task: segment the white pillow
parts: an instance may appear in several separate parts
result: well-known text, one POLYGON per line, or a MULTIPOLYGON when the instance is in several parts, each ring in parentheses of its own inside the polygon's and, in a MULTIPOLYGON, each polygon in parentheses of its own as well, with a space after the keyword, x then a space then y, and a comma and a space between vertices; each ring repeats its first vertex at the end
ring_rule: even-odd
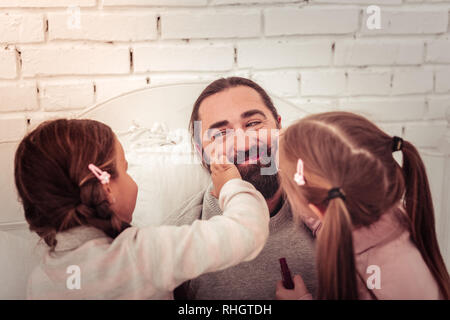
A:
POLYGON ((118 135, 124 147, 129 166, 129 173, 139 186, 138 198, 132 224, 140 227, 150 225, 161 225, 168 215, 178 208, 191 196, 205 189, 210 181, 210 176, 201 166, 200 162, 192 150, 189 132, 181 129, 169 130, 163 124, 155 123, 151 129, 141 127, 136 125, 127 132, 118 135))

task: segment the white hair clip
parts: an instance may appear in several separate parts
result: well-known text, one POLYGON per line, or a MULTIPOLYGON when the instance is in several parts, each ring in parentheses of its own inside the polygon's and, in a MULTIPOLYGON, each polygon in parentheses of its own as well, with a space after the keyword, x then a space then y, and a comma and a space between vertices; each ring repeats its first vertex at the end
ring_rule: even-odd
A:
POLYGON ((97 178, 102 184, 108 184, 110 181, 110 177, 111 177, 109 173, 105 171, 103 171, 99 168, 93 164, 89 164, 88 168, 97 178))
POLYGON ((297 167, 297 171, 294 175, 294 179, 296 183, 300 186, 305 185, 304 175, 303 168, 303 163, 302 159, 298 159, 297 167))

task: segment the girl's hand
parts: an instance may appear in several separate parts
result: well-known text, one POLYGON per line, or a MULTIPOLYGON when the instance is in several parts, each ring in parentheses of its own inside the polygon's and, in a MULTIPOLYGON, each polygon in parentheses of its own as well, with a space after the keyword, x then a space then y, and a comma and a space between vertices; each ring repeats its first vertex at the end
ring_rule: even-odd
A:
POLYGON ((284 287, 282 281, 277 281, 276 296, 276 300, 311 300, 312 296, 307 289, 300 275, 295 275, 293 279, 294 285, 294 289, 291 290, 284 287))
POLYGON ((233 163, 229 161, 227 156, 228 150, 233 147, 234 139, 232 135, 216 140, 211 151, 211 161, 210 166, 211 172, 211 176, 214 187, 214 189, 211 193, 214 197, 218 198, 221 190, 224 184, 230 180, 237 178, 242 178, 237 168, 233 163))
POLYGON ((211 176, 214 187, 214 189, 211 193, 214 197, 218 198, 221 190, 224 184, 230 180, 236 178, 241 179, 241 176, 237 168, 233 163, 229 162, 226 156, 223 155, 218 158, 214 159, 211 163, 211 176))

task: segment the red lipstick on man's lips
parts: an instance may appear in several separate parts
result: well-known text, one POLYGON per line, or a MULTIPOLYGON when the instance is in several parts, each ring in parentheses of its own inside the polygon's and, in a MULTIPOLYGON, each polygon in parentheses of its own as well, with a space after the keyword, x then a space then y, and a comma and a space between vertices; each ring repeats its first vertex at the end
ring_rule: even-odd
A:
POLYGON ((259 155, 255 155, 251 157, 249 157, 245 160, 243 164, 254 163, 252 164, 257 164, 257 162, 259 159, 259 155))
POLYGON ((266 152, 260 147, 254 147, 244 152, 245 155, 244 160, 241 164, 245 164, 243 165, 250 164, 258 164, 259 160, 264 156, 266 152))
POLYGON ((282 279, 283 286, 287 289, 294 289, 294 285, 291 274, 289 269, 285 258, 280 258, 279 260, 281 269, 282 279))

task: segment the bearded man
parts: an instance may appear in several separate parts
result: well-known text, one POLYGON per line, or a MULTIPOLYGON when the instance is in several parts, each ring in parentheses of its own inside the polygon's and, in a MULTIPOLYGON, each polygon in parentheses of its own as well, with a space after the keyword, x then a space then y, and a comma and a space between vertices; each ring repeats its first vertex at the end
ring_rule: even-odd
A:
MULTIPOLYGON (((222 271, 206 274, 185 283, 175 290, 175 299, 220 300, 268 300, 275 299, 276 284, 281 279, 279 259, 286 258, 292 275, 297 274, 301 275, 308 290, 315 296, 317 283, 316 279, 314 249, 314 237, 311 230, 300 222, 294 222, 290 206, 284 196, 279 184, 275 161, 277 139, 270 133, 281 128, 281 118, 267 93, 256 83, 248 79, 237 77, 217 79, 206 87, 195 102, 191 116, 190 129, 194 146, 202 158, 203 165, 209 172, 208 157, 208 147, 217 139, 221 139, 230 134, 236 135, 235 143, 226 151, 230 161, 234 161, 243 179, 251 183, 265 198, 271 215, 269 239, 259 256, 253 260, 222 271), (244 143, 236 142, 243 137, 244 143)), ((176 225, 190 224, 198 219, 207 220, 216 215, 222 214, 217 199, 211 193, 213 187, 212 183, 207 189, 189 199, 175 214, 170 216, 166 223, 176 225)))

